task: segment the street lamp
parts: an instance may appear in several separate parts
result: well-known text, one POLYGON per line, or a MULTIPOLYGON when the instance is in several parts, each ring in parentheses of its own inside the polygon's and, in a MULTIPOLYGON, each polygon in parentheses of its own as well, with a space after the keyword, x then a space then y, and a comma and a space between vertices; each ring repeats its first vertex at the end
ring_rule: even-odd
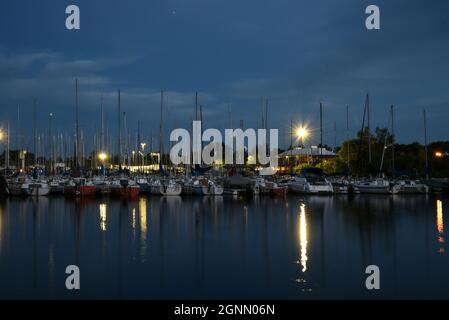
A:
POLYGON ((103 161, 101 162, 103 163, 107 158, 107 154, 103 152, 100 152, 98 156, 99 160, 103 161))
POLYGON ((296 135, 301 141, 301 145, 304 145, 304 139, 308 137, 309 135, 309 131, 306 126, 301 126, 296 129, 296 135))

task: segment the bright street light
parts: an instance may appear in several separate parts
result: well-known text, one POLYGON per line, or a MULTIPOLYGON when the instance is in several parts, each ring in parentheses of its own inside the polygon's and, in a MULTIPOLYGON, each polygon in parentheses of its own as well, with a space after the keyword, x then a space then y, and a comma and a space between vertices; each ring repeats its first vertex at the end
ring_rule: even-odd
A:
POLYGON ((107 158, 107 154, 103 152, 101 152, 100 154, 99 152, 98 158, 102 161, 104 162, 107 158))
POLYGON ((301 139, 304 139, 308 137, 309 133, 308 129, 305 127, 302 126, 296 129, 296 136, 301 139))

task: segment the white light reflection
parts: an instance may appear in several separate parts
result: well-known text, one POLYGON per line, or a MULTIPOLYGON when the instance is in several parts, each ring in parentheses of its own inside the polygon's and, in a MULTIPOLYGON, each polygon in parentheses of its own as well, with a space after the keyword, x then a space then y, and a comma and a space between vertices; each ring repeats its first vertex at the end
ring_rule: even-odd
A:
POLYGON ((307 268, 307 259, 308 261, 307 252, 307 243, 308 245, 307 236, 307 225, 305 208, 305 204, 301 204, 300 208, 299 227, 300 250, 300 263, 302 267, 302 272, 306 272, 307 268))
POLYGON ((147 246, 146 242, 147 238, 147 200, 144 196, 139 199, 139 214, 140 236, 141 245, 140 250, 140 254, 142 262, 146 262, 146 254, 147 246))
POLYGON ((437 200, 436 206, 437 210, 437 217, 436 215, 437 221, 438 241, 438 242, 441 246, 438 251, 440 253, 444 253, 445 251, 444 247, 443 246, 445 242, 443 235, 444 231, 443 211, 443 203, 441 200, 437 200))
POLYGON ((104 203, 103 203, 99 205, 100 217, 100 227, 101 231, 106 231, 106 227, 107 213, 107 205, 104 203))

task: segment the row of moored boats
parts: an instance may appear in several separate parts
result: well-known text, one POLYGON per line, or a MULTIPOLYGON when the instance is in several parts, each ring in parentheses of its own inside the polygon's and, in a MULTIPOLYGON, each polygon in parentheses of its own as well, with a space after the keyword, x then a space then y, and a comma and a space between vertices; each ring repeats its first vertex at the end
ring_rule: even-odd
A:
POLYGON ((322 194, 326 195, 337 194, 426 194, 430 192, 444 192, 449 190, 448 182, 408 180, 410 179, 390 180, 383 178, 357 180, 344 178, 326 178, 321 170, 316 168, 309 168, 301 171, 300 175, 274 178, 258 176, 247 177, 239 175, 223 178, 199 177, 183 178, 170 178, 154 176, 148 177, 112 177, 98 176, 90 178, 51 177, 45 178, 32 178, 26 175, 22 175, 11 178, 5 180, 6 186, 3 191, 9 195, 45 196, 52 194, 62 194, 75 197, 84 196, 107 195, 123 197, 136 197, 140 194, 150 194, 166 196, 195 195, 213 196, 226 194, 235 195, 264 195, 285 196, 289 193, 308 194, 322 194))

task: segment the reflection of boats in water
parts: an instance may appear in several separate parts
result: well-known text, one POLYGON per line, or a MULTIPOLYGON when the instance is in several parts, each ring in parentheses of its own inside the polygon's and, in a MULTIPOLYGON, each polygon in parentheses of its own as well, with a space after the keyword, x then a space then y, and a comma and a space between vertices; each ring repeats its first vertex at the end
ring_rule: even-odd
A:
POLYGON ((391 194, 391 186, 389 181, 388 180, 379 178, 379 179, 364 181, 357 182, 354 184, 356 188, 361 192, 359 193, 370 194, 391 194))
POLYGON ((295 177, 289 184, 290 190, 295 193, 314 194, 321 194, 328 195, 333 193, 334 191, 332 184, 325 178, 322 169, 318 168, 308 168, 301 170, 299 177, 295 177))
POLYGON ((428 193, 429 189, 430 188, 426 185, 415 181, 409 180, 401 180, 396 182, 394 186, 392 188, 392 192, 395 194, 424 194, 428 193))

